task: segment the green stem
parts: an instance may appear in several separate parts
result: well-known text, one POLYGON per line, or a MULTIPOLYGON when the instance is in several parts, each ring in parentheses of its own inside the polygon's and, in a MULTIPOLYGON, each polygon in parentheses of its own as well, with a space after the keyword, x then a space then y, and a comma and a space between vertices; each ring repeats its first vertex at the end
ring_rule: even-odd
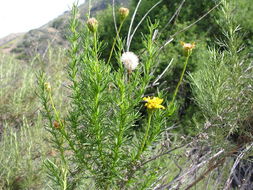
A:
POLYGON ((67 172, 68 174, 67 170, 63 169, 63 179, 64 177, 63 182, 63 190, 67 190, 67 183, 68 185, 67 180, 67 172))
MULTIPOLYGON (((117 134, 117 142, 115 146, 115 150, 113 164, 112 169, 114 169, 116 162, 118 158, 119 152, 119 148, 120 148, 122 144, 123 134, 123 129, 125 124, 125 120, 124 116, 125 112, 124 104, 121 108, 120 115, 121 116, 119 116, 121 120, 119 126, 119 130, 117 134)), ((123 100, 122 101, 123 103, 123 100)))
MULTIPOLYGON (((59 113, 57 111, 54 104, 52 97, 51 92, 49 92, 50 103, 51 103, 53 109, 56 116, 56 120, 60 122, 61 122, 60 119, 59 113)), ((60 124, 61 126, 61 123, 60 124)))
POLYGON ((128 180, 122 183, 121 187, 122 189, 129 183, 133 176, 135 172, 135 170, 133 168, 134 165, 136 165, 136 161, 138 161, 139 160, 141 155, 144 151, 146 143, 147 143, 147 139, 149 134, 149 132, 151 125, 151 121, 153 113, 152 109, 151 111, 148 111, 148 119, 147 128, 145 132, 145 134, 140 147, 137 154, 133 160, 131 165, 130 166, 130 171, 128 176, 128 180))
POLYGON ((94 50, 97 63, 98 61, 98 53, 97 40, 97 32, 92 33, 94 34, 94 50))
MULTIPOLYGON (((52 96, 51 92, 49 92, 49 96, 51 105, 54 111, 54 113, 56 117, 57 122, 59 122, 60 128, 63 128, 63 124, 61 120, 60 121, 60 116, 58 112, 55 107, 52 96)), ((67 167, 67 163, 64 155, 64 151, 63 148, 59 147, 60 149, 60 153, 62 160, 67 167)))
MULTIPOLYGON (((103 153, 102 135, 102 131, 101 126, 99 122, 99 103, 100 95, 100 91, 99 89, 96 93, 94 101, 95 101, 95 110, 93 118, 94 120, 94 124, 96 131, 96 137, 98 142, 97 149, 100 157, 104 165, 106 164, 105 161, 103 153)), ((96 63, 94 66, 95 68, 95 72, 94 74, 96 77, 97 82, 101 82, 99 78, 100 72, 99 68, 98 53, 98 45, 97 36, 97 32, 94 32, 94 48, 96 63)), ((96 84, 99 85, 101 84, 96 84)))
POLYGON ((146 144, 147 143, 147 139, 148 137, 151 124, 152 113, 153 113, 152 111, 148 111, 148 119, 147 128, 145 132, 145 133, 140 149, 138 151, 137 155, 135 157, 134 161, 138 160, 143 152, 146 144))
POLYGON ((121 30, 124 22, 126 20, 124 19, 121 23, 116 35, 116 37, 114 39, 112 47, 110 53, 107 63, 108 65, 110 61, 114 50, 114 48, 116 44, 116 42, 119 36, 121 30))
MULTIPOLYGON (((81 157, 78 151, 75 147, 74 144, 69 137, 65 130, 64 125, 63 127, 63 123, 60 119, 60 116, 58 112, 55 107, 52 97, 51 92, 49 92, 50 103, 51 103, 53 109, 56 116, 57 123, 58 121, 60 125, 60 129, 59 129, 64 138, 67 140, 71 148, 75 153, 75 154, 79 156, 80 161, 82 161, 85 165, 86 163, 87 168, 89 168, 89 166, 88 166, 86 161, 81 157)), ((62 160, 63 160, 67 167, 67 163, 64 155, 64 151, 61 147, 60 151, 62 160)))
POLYGON ((98 92, 95 98, 95 107, 96 111, 94 116, 94 120, 95 124, 94 122, 96 128, 97 136, 98 144, 98 148, 99 154, 102 160, 103 160, 102 147, 101 132, 101 127, 98 120, 99 120, 99 112, 98 108, 99 100, 99 92, 98 92))
POLYGON ((190 55, 190 53, 189 53, 186 58, 184 65, 183 72, 182 70, 181 76, 176 88, 174 93, 173 96, 171 103, 172 106, 176 98, 178 91, 183 79, 183 77, 185 73, 188 62, 190 55))
MULTIPOLYGON (((59 149, 62 162, 63 160, 64 165, 63 169, 62 167, 63 173, 62 180, 63 190, 66 190, 67 188, 67 183, 68 185, 67 179, 68 171, 68 167, 67 162, 65 158, 64 151, 63 147, 59 145, 59 147, 58 145, 59 149)), ((59 122, 60 126, 61 129, 59 130, 63 129, 63 124, 61 120, 60 121, 60 117, 59 113, 56 108, 52 97, 51 90, 49 93, 49 97, 51 105, 54 111, 55 117, 56 115, 56 120, 59 122)))

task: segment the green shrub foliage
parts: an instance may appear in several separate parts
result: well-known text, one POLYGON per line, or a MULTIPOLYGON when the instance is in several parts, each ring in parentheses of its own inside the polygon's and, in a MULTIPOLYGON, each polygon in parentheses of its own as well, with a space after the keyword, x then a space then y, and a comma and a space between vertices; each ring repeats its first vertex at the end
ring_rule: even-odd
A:
POLYGON ((151 97, 144 99, 146 90, 150 87, 151 82, 155 80, 153 72, 157 65, 156 58, 159 52, 153 38, 154 32, 158 25, 148 22, 148 34, 143 35, 143 45, 145 49, 140 57, 141 63, 135 68, 139 61, 135 54, 128 52, 122 55, 124 47, 122 39, 117 34, 115 38, 116 45, 119 51, 113 52, 118 67, 112 67, 113 61, 106 64, 104 60, 100 58, 100 53, 104 46, 99 39, 99 32, 97 32, 97 21, 93 18, 88 19, 88 28, 77 19, 78 11, 75 5, 72 10, 72 15, 69 26, 70 32, 68 38, 70 43, 69 56, 70 60, 67 70, 68 76, 71 83, 69 86, 71 107, 66 117, 58 109, 54 102, 54 87, 49 84, 43 72, 37 76, 40 89, 38 93, 44 107, 45 115, 49 122, 47 129, 52 135, 52 141, 59 153, 60 163, 48 160, 45 164, 48 169, 50 178, 54 181, 56 186, 66 189, 72 189, 79 185, 82 178, 90 178, 95 185, 96 189, 113 189, 136 188, 147 185, 158 177, 157 173, 152 170, 145 170, 153 164, 142 165, 152 154, 152 148, 156 147, 161 138, 161 134, 166 128, 167 120, 175 108, 174 104, 178 89, 182 81, 191 51, 187 49, 184 69, 174 94, 172 102, 166 106, 165 97, 162 91, 156 91, 151 97), (144 178, 142 176, 144 171, 150 177, 144 178), (135 64, 132 68, 130 64, 135 64))
MULTIPOLYGON (((69 106, 66 114, 57 104, 57 98, 54 85, 50 84, 44 73, 38 73, 38 94, 44 108, 43 113, 48 122, 47 129, 50 133, 52 143, 57 151, 57 158, 44 161, 54 189, 143 189, 151 187, 162 179, 160 187, 170 187, 174 185, 191 187, 204 179, 206 175, 225 163, 227 158, 237 151, 252 140, 252 65, 248 48, 243 51, 243 36, 235 18, 233 2, 228 4, 225 0, 215 6, 221 5, 220 11, 215 13, 218 19, 213 19, 208 13, 207 20, 211 23, 217 22, 214 27, 209 30, 215 30, 216 36, 221 36, 216 29, 221 28, 226 39, 218 40, 211 52, 206 52, 206 44, 211 42, 214 36, 204 40, 208 32, 203 32, 203 28, 211 24, 195 25, 183 35, 182 33, 192 20, 199 18, 199 9, 204 15, 207 11, 202 9, 206 4, 194 2, 187 10, 182 10, 183 16, 176 14, 169 25, 176 26, 166 32, 167 17, 163 17, 170 7, 176 12, 180 2, 161 2, 161 9, 155 8, 146 25, 140 25, 141 34, 137 32, 130 47, 131 34, 124 28, 128 25, 131 33, 139 22, 123 17, 116 14, 118 26, 117 32, 107 32, 114 30, 114 22, 108 18, 109 12, 98 16, 98 21, 94 18, 88 18, 87 25, 80 21, 77 6, 73 6, 69 22, 67 39, 70 43, 68 53, 69 63, 66 69, 68 94, 66 102, 69 106), (170 145, 171 150, 178 150, 180 156, 179 162, 186 162, 183 169, 175 162, 176 167, 180 170, 177 176, 167 174, 170 170, 165 165, 166 174, 158 173, 162 170, 157 161, 162 155, 167 155, 170 150, 162 148, 166 143, 170 145), (208 153, 207 155, 200 150, 188 156, 199 156, 199 160, 188 163, 189 161, 179 149, 183 147, 188 150, 188 146, 203 146, 208 153), (165 143, 164 138, 170 128, 174 128, 175 121, 180 121, 180 128, 172 132, 165 143), (191 175, 191 171, 200 172, 199 178, 193 178, 183 184, 184 178, 191 175), (191 86, 184 81, 184 74, 191 70, 190 80, 191 86), (174 72, 166 73, 173 60, 177 63, 174 72), (193 38, 197 38, 198 54, 191 56, 195 45, 193 38), (184 51, 175 37, 192 42, 188 43, 181 42, 184 51), (160 47, 172 36, 169 46, 160 47), (178 20, 190 17, 188 21, 178 23, 178 20), (191 120, 198 124, 193 130, 191 120), (193 93, 195 104, 189 98, 193 93), (202 31, 200 35, 194 33, 198 30, 202 31), (160 79, 167 73, 166 78, 160 79), (185 113, 186 119, 181 118, 185 113), (214 146, 210 148, 210 141, 214 146), (233 149, 235 144, 239 148, 233 149), (184 170, 186 174, 179 174, 184 170)), ((139 7, 141 14, 150 8, 150 4, 146 3, 139 7)), ((215 5, 215 1, 208 1, 207 10, 215 5)), ((143 16, 136 14, 137 21, 141 21, 143 16)), ((130 10, 130 15, 135 15, 135 11, 130 10)), ((124 12, 128 14, 128 10, 120 9, 124 12)), ((157 2, 151 1, 152 6, 157 2)), ((112 11, 110 7, 107 11, 112 11)))
POLYGON ((213 138, 220 146, 222 141, 224 144, 226 138, 237 144, 244 144, 252 140, 252 120, 250 119, 252 116, 252 81, 252 63, 248 57, 247 49, 244 48, 241 28, 236 24, 233 12, 234 8, 234 4, 224 2, 220 12, 221 13, 220 18, 219 23, 224 33, 225 39, 217 41, 217 47, 210 50, 210 59, 202 64, 201 68, 191 76, 193 83, 193 88, 196 100, 207 120, 206 126, 206 130, 211 130, 213 138))

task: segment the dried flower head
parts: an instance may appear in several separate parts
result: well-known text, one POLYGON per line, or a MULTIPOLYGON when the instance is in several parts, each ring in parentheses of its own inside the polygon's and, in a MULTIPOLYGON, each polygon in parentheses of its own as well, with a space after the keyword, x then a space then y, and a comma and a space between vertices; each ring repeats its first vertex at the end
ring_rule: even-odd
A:
POLYGON ((53 123, 54 128, 59 129, 60 127, 60 126, 59 122, 55 121, 53 123))
POLYGON ((161 105, 163 101, 164 100, 157 97, 149 98, 151 97, 145 97, 142 99, 146 102, 145 105, 147 108, 148 109, 165 109, 165 107, 161 105))
POLYGON ((126 52, 122 54, 121 59, 121 60, 125 67, 128 71, 130 73, 134 70, 135 70, 139 63, 139 59, 138 59, 137 55, 136 55, 132 52, 126 52))
POLYGON ((45 82, 44 85, 45 90, 48 92, 52 91, 51 90, 51 86, 49 82, 45 82))
POLYGON ((120 20, 122 21, 127 18, 127 17, 129 14, 129 9, 127 8, 122 7, 120 8, 119 9, 120 20))
POLYGON ((90 31, 94 33, 97 31, 98 25, 98 21, 94 18, 89 18, 87 21, 87 25, 90 31))
POLYGON ((184 54, 185 56, 189 56, 192 52, 192 49, 194 49, 196 45, 195 45, 194 41, 193 43, 187 43, 180 41, 180 43, 183 47, 184 54))

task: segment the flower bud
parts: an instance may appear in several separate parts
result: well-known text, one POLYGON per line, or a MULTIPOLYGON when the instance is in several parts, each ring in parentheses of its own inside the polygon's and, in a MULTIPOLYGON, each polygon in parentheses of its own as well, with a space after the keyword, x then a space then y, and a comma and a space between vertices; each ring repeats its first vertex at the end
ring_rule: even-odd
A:
POLYGON ((186 43, 181 41, 180 43, 183 47, 183 52, 186 57, 190 55, 192 53, 192 49, 196 48, 195 47, 195 43, 186 43))
POLYGON ((126 52, 122 54, 121 59, 121 60, 125 67, 128 71, 130 73, 137 68, 138 64, 139 64, 139 60, 137 56, 132 52, 126 52))
POLYGON ((48 92, 52 91, 51 90, 51 86, 49 82, 45 82, 44 85, 45 90, 48 92))
POLYGON ((122 21, 127 18, 127 17, 129 14, 129 9, 127 8, 122 7, 120 8, 119 9, 120 20, 122 21))
POLYGON ((94 18, 89 18, 87 22, 87 25, 90 31, 94 33, 97 31, 98 25, 98 21, 94 18))

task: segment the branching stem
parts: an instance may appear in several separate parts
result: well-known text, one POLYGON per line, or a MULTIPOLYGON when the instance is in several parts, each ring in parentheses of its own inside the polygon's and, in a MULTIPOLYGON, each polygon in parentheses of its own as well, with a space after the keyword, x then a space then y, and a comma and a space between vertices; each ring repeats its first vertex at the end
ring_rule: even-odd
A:
POLYGON ((108 59, 107 64, 109 64, 114 50, 116 43, 117 39, 119 39, 119 35, 125 20, 125 18, 120 24, 120 26, 118 30, 117 29, 116 37, 114 39, 111 50, 110 49, 110 54, 108 59))

